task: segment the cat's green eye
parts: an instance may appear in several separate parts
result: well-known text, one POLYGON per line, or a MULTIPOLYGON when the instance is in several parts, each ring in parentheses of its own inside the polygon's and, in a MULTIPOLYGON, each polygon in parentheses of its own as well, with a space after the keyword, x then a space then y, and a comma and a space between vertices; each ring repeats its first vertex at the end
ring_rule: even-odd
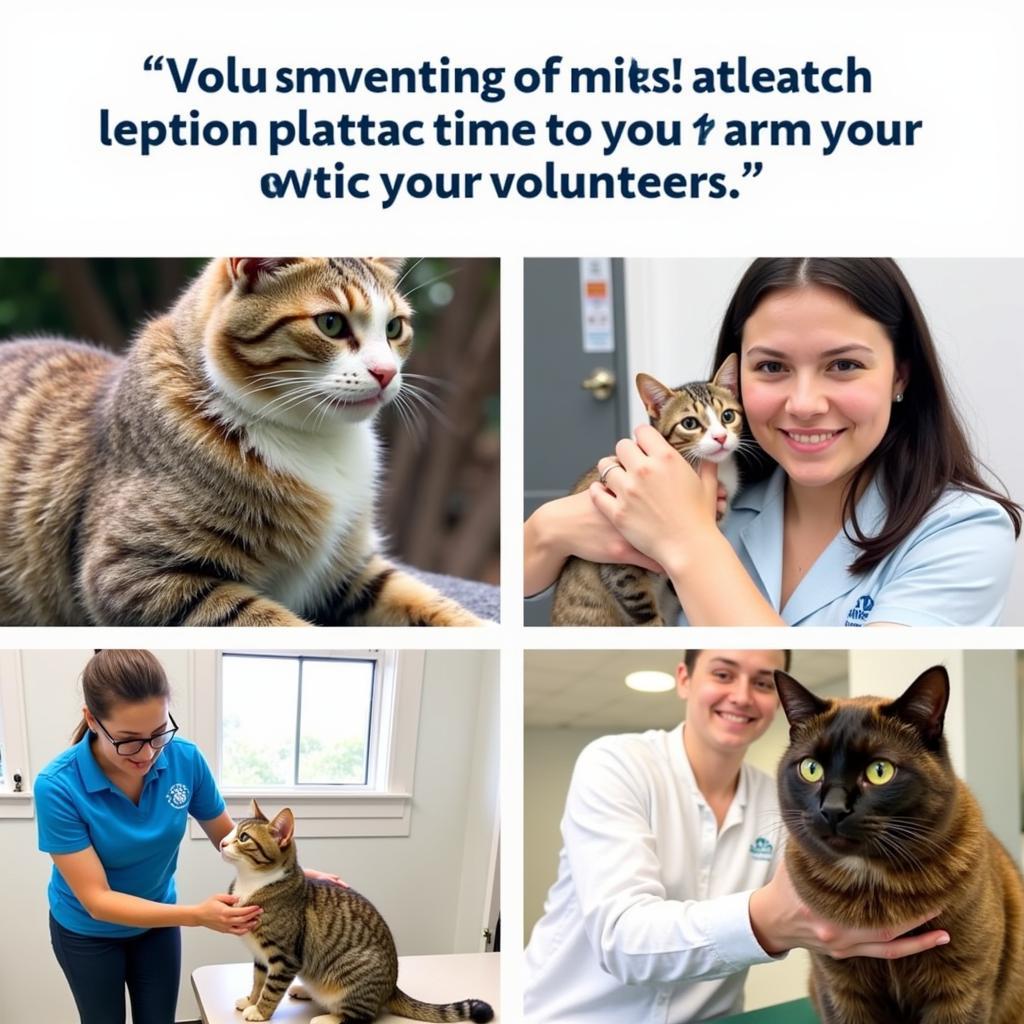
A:
POLYGON ((325 313, 319 315, 315 318, 315 322, 319 330, 326 336, 333 339, 340 337, 348 333, 348 325, 345 317, 337 313, 325 313))
POLYGON ((822 766, 815 760, 811 758, 804 758, 799 764, 798 768, 801 778, 810 783, 820 782, 823 777, 824 773, 822 766))
POLYGON ((239 842, 244 842, 249 840, 249 836, 247 832, 243 832, 239 834, 238 839, 239 842))
POLYGON ((403 326, 401 318, 396 317, 389 320, 386 326, 386 335, 389 340, 395 340, 401 336, 403 326))
POLYGON ((721 419, 723 424, 727 425, 733 423, 736 419, 737 415, 735 411, 730 409, 728 409, 723 412, 721 419))
POLYGON ((698 420, 694 417, 686 417, 681 422, 682 427, 687 430, 695 430, 699 428, 700 424, 698 420))
POLYGON ((895 766, 891 762, 884 760, 878 760, 869 765, 865 774, 868 781, 872 784, 878 786, 884 785, 890 781, 894 776, 896 772, 895 766))

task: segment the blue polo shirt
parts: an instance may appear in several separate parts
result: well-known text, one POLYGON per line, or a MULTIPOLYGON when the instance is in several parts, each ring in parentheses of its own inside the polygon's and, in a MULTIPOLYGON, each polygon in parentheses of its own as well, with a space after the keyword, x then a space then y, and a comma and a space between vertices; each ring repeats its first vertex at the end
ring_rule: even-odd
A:
MULTIPOLYGON (((1011 519, 999 504, 982 496, 951 488, 892 552, 867 573, 852 575, 847 570, 860 552, 842 531, 828 545, 781 608, 782 562, 785 473, 779 468, 768 478, 741 491, 721 526, 753 582, 789 626, 862 626, 875 622, 930 626, 985 626, 997 624, 1007 596, 1013 564, 1015 539, 1011 519)), ((858 523, 869 537, 881 529, 888 509, 878 485, 872 480, 857 504, 858 523)))
MULTIPOLYGON (((176 738, 164 748, 145 776, 142 792, 137 806, 107 778, 94 757, 88 732, 79 743, 60 754, 37 775, 33 788, 37 816, 40 850, 52 854, 69 854, 93 847, 104 867, 111 890, 166 904, 176 903, 174 877, 179 847, 185 832, 188 814, 203 822, 218 817, 226 807, 204 757, 193 743, 176 738)), ((48 890, 49 904, 54 918, 68 930, 85 935, 129 937, 147 930, 93 920, 54 866, 48 890)))

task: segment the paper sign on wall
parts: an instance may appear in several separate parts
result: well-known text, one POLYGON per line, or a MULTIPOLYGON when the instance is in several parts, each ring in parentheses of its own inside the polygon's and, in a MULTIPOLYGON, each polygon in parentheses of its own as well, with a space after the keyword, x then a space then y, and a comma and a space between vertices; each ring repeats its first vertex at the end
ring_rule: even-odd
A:
POLYGON ((580 260, 581 304, 583 351, 589 353, 609 353, 615 350, 614 325, 612 299, 611 258, 585 258, 580 260))

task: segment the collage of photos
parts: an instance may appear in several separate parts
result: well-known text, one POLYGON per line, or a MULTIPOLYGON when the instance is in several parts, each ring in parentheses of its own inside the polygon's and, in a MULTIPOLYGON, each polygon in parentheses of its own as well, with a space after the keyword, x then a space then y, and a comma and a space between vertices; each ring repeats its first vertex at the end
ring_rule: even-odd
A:
POLYGON ((0 909, 12 924, 0 938, 0 1022, 64 1024, 393 1024, 406 1020, 566 1024, 1024 1024, 1024 584, 1019 541, 1024 512, 1024 468, 1017 448, 1021 260, 935 258, 410 258, 0 258, 0 850, 0 909))

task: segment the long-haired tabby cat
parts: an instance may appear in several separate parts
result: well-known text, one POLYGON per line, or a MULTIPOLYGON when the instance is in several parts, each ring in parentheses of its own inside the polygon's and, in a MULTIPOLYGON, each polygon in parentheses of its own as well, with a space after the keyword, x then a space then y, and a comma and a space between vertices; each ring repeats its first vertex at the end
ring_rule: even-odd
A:
POLYGON ((0 625, 90 625, 297 626, 309 624, 476 625, 476 617, 381 558, 372 513, 380 465, 371 419, 402 387, 401 368, 412 344, 411 308, 399 289, 399 259, 224 258, 213 260, 168 313, 146 324, 123 359, 84 344, 43 339, 0 344, 0 625))
MULTIPOLYGON (((739 483, 732 457, 741 444, 742 412, 738 397, 738 362, 735 354, 730 354, 719 368, 711 382, 693 382, 672 390, 643 372, 637 375, 636 384, 652 425, 693 465, 705 460, 717 463, 719 482, 724 485, 730 502, 739 483)), ((554 626, 661 626, 674 623, 682 609, 667 577, 630 564, 595 563, 571 556, 563 566, 554 593, 551 621, 554 626)), ((600 477, 595 467, 575 484, 572 493, 581 493, 600 477)))
POLYGON ((297 862, 292 811, 284 809, 270 822, 253 799, 250 818, 240 821, 221 844, 222 857, 234 866, 237 875, 230 891, 239 898, 239 905, 256 902, 263 911, 257 926, 243 937, 255 957, 252 992, 235 1003, 246 1021, 268 1021, 294 978, 299 975, 304 985, 294 994, 312 999, 329 1013, 314 1018, 313 1024, 374 1021, 384 1010, 418 1020, 438 1022, 460 1021, 489 1022, 493 1017, 492 1007, 482 1000, 468 999, 456 1003, 430 1004, 409 997, 397 987, 398 961, 394 940, 386 923, 370 902, 352 889, 306 878, 297 862))
POLYGON ((820 916, 850 927, 892 927, 939 907, 939 916, 924 929, 942 928, 950 934, 950 944, 894 961, 865 958, 838 959, 812 953, 811 997, 823 1024, 1020 1024, 1024 1019, 1024 884, 1016 865, 984 824, 977 801, 953 771, 942 730, 950 687, 945 669, 929 668, 894 702, 868 697, 837 701, 820 699, 784 673, 776 672, 777 689, 790 724, 791 745, 779 765, 779 800, 790 835, 785 857, 798 895, 820 916))

